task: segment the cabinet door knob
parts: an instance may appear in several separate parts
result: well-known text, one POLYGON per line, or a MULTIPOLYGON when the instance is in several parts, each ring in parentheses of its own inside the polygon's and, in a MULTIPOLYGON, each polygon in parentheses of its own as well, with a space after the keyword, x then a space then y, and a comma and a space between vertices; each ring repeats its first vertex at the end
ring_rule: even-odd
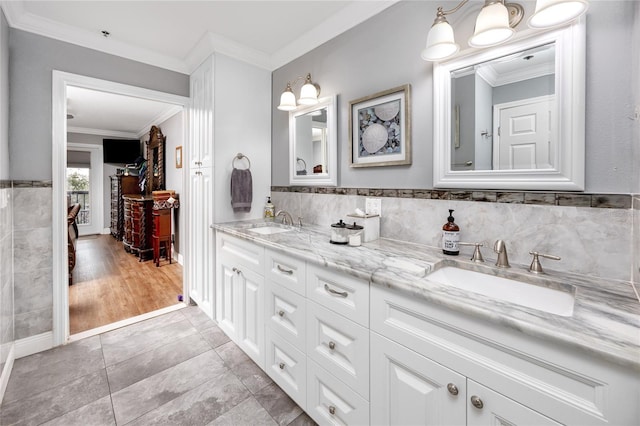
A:
POLYGON ((332 415, 334 415, 336 410, 337 409, 333 406, 329 406, 329 413, 332 415))
POLYGON ((283 310, 279 310, 281 311, 278 311, 278 314, 280 317, 284 317, 285 313, 283 310))
POLYGON ((281 272, 289 275, 293 274, 293 270, 283 268, 279 265, 277 265, 277 270, 281 272))
POLYGON ((447 390, 448 390, 450 394, 455 395, 453 396, 458 395, 459 391, 457 387, 457 386, 452 383, 449 383, 447 386, 447 390))
POLYGON ((279 366, 279 368, 283 370, 285 368, 285 364, 284 363, 280 363, 279 366))
POLYGON ((471 402, 474 407, 478 409, 482 409, 484 405, 483 402, 478 396, 474 395, 472 396, 471 397, 471 402))
POLYGON ((335 342, 331 341, 330 341, 328 345, 331 350, 334 350, 336 345, 335 342))

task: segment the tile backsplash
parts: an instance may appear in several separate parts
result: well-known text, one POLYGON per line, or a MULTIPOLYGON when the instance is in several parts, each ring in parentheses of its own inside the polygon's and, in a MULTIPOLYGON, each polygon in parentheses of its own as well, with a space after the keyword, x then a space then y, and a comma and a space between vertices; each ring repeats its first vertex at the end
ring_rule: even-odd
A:
MULTIPOLYGON (((627 194, 584 194, 517 192, 401 190, 346 188, 330 188, 329 193, 320 188, 303 189, 272 186, 272 198, 277 210, 282 209, 290 212, 294 218, 303 217, 303 222, 327 226, 343 219, 357 207, 363 208, 365 197, 382 197, 381 237, 419 243, 436 247, 441 246, 441 229, 448 215, 448 209, 455 209, 454 217, 461 230, 461 241, 484 243, 483 254, 488 263, 496 259, 492 249, 494 241, 501 238, 506 242, 510 262, 515 266, 528 266, 531 260, 530 250, 561 256, 561 261, 541 260, 545 269, 562 271, 627 281, 631 280, 631 266, 635 261, 631 249, 639 250, 631 232, 635 221, 638 227, 638 210, 631 210, 632 197, 627 194)), ((471 256, 472 247, 464 247, 460 256, 471 256)))

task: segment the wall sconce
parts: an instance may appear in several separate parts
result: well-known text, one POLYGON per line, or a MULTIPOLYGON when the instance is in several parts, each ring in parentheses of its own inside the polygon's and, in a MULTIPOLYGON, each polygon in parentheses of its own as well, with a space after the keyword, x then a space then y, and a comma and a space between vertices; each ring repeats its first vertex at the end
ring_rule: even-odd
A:
MULTIPOLYGON (((468 41, 469 46, 482 48, 497 45, 508 41, 515 33, 514 29, 521 21, 524 15, 524 8, 519 3, 507 3, 503 0, 485 0, 485 3, 477 17, 473 36, 468 41)), ((437 10, 437 15, 427 37, 426 48, 422 51, 421 56, 425 61, 439 61, 452 56, 459 51, 459 45, 455 42, 453 29, 445 17, 456 12, 470 0, 463 0, 453 9, 445 11, 439 6, 437 10)), ((528 19, 528 25, 532 28, 551 28, 571 21, 585 13, 588 7, 588 0, 537 0, 534 14, 528 19)))
POLYGON ((312 82, 310 73, 308 73, 305 78, 301 77, 297 77, 292 83, 288 82, 285 91, 282 93, 280 103, 277 108, 284 111, 292 111, 297 109, 297 105, 295 95, 293 92, 292 87, 304 79, 304 83, 300 91, 300 97, 298 100, 298 104, 303 105, 314 105, 318 103, 318 97, 320 93, 320 86, 312 82))

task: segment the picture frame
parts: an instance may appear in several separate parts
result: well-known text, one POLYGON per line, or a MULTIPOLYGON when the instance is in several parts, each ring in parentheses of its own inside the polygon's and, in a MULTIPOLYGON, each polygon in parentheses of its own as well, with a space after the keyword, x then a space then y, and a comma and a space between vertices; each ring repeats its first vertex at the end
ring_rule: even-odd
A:
POLYGON ((349 136, 351 156, 351 167, 371 167, 405 165, 411 165, 411 143, 410 84, 400 86, 374 94, 350 102, 349 127, 349 136))
POLYGON ((177 146, 175 150, 175 164, 177 169, 183 168, 182 167, 182 146, 177 146))

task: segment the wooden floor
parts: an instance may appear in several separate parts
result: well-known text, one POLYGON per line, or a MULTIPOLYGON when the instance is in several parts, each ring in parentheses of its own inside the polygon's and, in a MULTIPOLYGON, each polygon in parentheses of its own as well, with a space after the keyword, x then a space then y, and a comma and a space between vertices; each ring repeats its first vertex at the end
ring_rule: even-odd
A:
POLYGON ((125 251, 121 242, 109 235, 79 237, 76 247, 76 265, 73 271, 73 284, 69 288, 69 300, 70 334, 74 334, 135 316, 173 305, 178 304, 178 295, 182 293, 182 267, 175 261, 171 264, 162 257, 159 268, 151 260, 139 262, 137 257, 125 251))

